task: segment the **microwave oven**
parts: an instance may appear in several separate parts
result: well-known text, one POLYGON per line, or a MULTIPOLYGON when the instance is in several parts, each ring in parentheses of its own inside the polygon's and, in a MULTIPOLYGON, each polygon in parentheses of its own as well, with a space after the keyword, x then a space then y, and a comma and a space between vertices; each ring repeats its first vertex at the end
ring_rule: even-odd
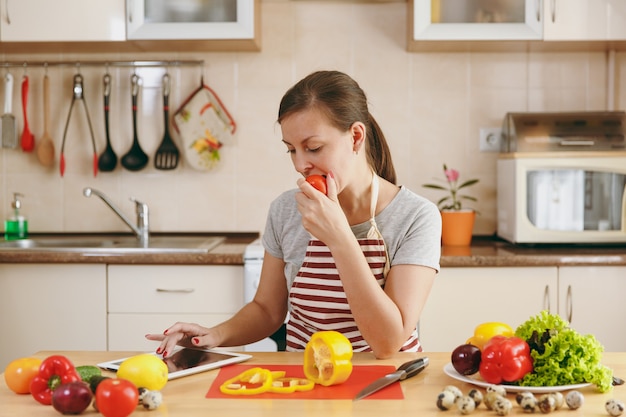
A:
POLYGON ((532 244, 603 244, 626 243, 626 152, 621 128, 626 127, 624 112, 606 112, 599 113, 508 114, 503 127, 502 150, 497 161, 497 235, 511 243, 532 244))

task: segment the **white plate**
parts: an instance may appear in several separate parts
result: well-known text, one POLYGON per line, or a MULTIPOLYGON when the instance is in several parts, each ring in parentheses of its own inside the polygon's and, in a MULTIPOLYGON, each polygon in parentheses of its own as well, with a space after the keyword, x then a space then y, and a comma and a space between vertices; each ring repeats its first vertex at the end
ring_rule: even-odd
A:
MULTIPOLYGON (((565 385, 561 386, 543 387, 522 386, 504 385, 508 393, 509 392, 521 392, 526 391, 534 393, 542 393, 559 392, 582 388, 592 385, 589 383, 580 383, 582 384, 565 385)), ((490 384, 482 380, 476 379, 472 377, 463 376, 456 371, 451 363, 449 363, 444 366, 444 373, 456 380, 464 382, 485 388, 493 384, 490 384)))

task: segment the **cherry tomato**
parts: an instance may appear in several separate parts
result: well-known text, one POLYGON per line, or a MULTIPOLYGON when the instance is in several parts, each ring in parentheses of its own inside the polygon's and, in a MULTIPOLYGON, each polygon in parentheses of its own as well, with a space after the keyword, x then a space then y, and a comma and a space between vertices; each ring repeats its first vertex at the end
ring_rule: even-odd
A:
POLYGON ((307 177, 306 176, 306 181, 308 182, 315 188, 326 195, 327 193, 327 186, 326 179, 324 176, 315 174, 307 177))
POLYGON ((102 381, 97 386, 95 398, 95 403, 99 412, 105 417, 126 417, 132 413, 137 407, 138 403, 138 388, 131 382, 125 379, 111 378, 102 381))
POLYGON ((8 364, 4 372, 5 381, 8 387, 17 394, 26 394, 30 393, 30 384, 32 380, 38 373, 42 360, 37 358, 25 357, 14 360, 8 364))

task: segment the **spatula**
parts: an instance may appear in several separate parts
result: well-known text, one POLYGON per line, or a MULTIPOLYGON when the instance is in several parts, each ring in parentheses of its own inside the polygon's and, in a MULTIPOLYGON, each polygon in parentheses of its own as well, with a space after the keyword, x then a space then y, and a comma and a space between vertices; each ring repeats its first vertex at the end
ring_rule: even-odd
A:
POLYGON ((29 84, 29 79, 27 75, 24 75, 22 81, 22 86, 21 90, 22 94, 22 106, 24 122, 24 128, 22 133, 21 142, 21 147, 24 152, 32 152, 35 147, 35 138, 29 127, 28 119, 27 114, 28 98, 29 84))
POLYGON ((44 131, 40 142, 37 148, 37 153, 38 159, 42 165, 50 167, 54 164, 55 158, 55 152, 54 145, 49 130, 49 115, 50 111, 49 106, 49 76, 46 74, 43 81, 43 89, 44 125, 44 131))
POLYGON ((170 79, 167 73, 163 77, 163 106, 165 129, 162 141, 156 153, 154 162, 156 169, 165 170, 171 170, 176 168, 179 161, 179 150, 173 141, 169 132, 169 101, 170 79))
POLYGON ((5 76, 5 94, 4 113, 1 118, 2 125, 1 129, 2 137, 2 146, 5 148, 17 148, 18 144, 18 139, 16 121, 12 111, 13 81, 13 77, 11 73, 7 73, 5 76))

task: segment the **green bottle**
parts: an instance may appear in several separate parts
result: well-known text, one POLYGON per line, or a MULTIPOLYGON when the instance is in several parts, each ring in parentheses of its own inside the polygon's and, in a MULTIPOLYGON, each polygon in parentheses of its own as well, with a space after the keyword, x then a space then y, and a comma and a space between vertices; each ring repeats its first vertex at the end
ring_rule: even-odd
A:
POLYGON ((5 232, 4 236, 6 240, 15 240, 28 238, 28 223, 24 216, 20 216, 19 210, 22 204, 19 197, 25 197, 20 193, 14 193, 14 200, 11 205, 13 211, 13 215, 7 219, 6 219, 4 224, 5 232))

